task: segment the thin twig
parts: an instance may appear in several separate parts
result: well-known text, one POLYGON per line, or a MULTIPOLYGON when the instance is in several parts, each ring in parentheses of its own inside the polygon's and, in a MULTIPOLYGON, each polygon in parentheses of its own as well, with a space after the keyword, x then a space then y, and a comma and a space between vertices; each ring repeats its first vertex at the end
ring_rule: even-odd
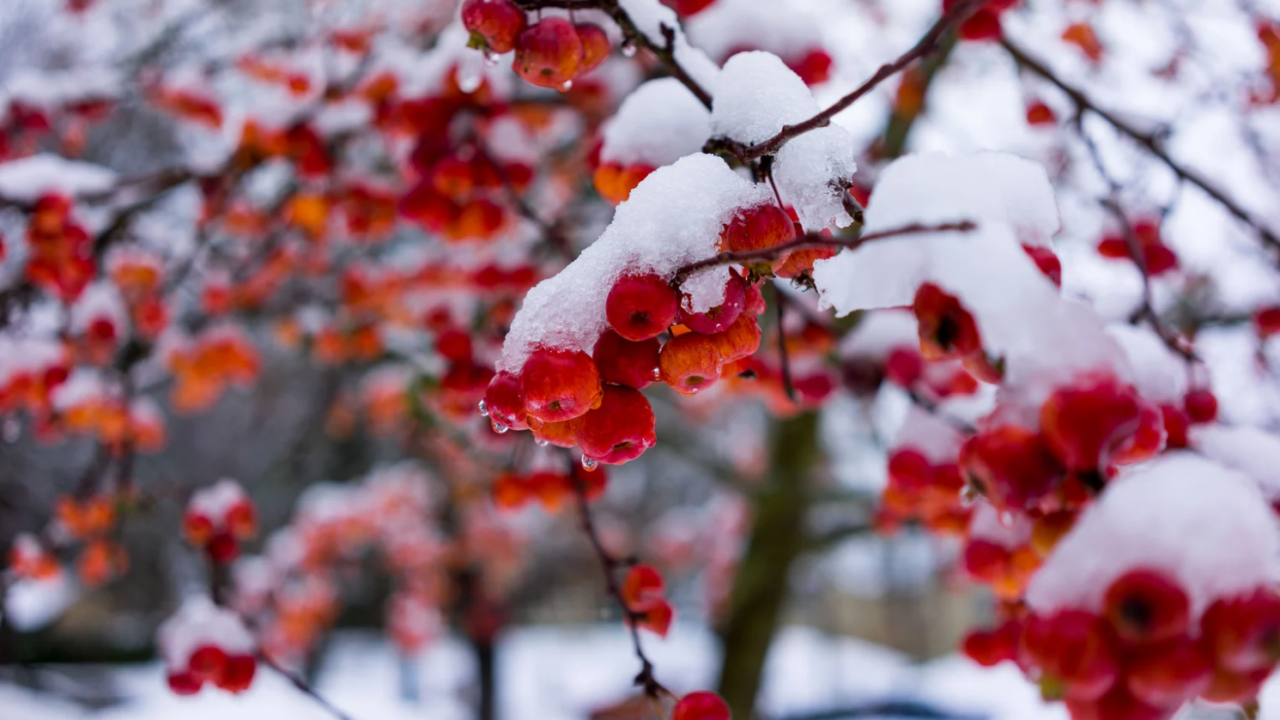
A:
POLYGON ((278 664, 265 653, 259 652, 258 659, 263 665, 272 670, 291 683, 297 690, 311 698, 328 712, 340 720, 353 720, 353 718, 321 695, 303 679, 278 664))
POLYGON ((737 252, 722 252, 709 258, 686 265, 678 269, 671 283, 678 287, 690 276, 699 271, 724 265, 774 260, 793 250, 808 247, 836 247, 855 249, 869 242, 906 235, 953 231, 958 232, 969 232, 977 227, 975 223, 967 221, 932 224, 915 223, 905 226, 849 238, 839 238, 827 237, 817 233, 810 233, 790 241, 766 249, 737 252))
POLYGON ((1158 135, 1142 130, 1110 111, 1099 106, 1081 90, 1069 84, 1058 76, 1053 70, 1005 37, 1000 43, 1018 64, 1057 87, 1072 100, 1078 109, 1092 113, 1111 125, 1117 131, 1140 145, 1172 171, 1179 178, 1194 185, 1218 202, 1231 214, 1254 230, 1265 244, 1280 254, 1280 238, 1259 219, 1246 210, 1236 201, 1196 171, 1184 166, 1172 158, 1164 148, 1164 143, 1158 135))
POLYGON ((635 678, 635 684, 642 687, 646 695, 656 701, 663 695, 672 696, 671 692, 659 683, 654 675, 653 664, 644 652, 639 633, 639 622, 644 615, 635 611, 630 607, 623 595, 617 576, 617 571, 630 564, 613 556, 603 545, 593 518, 583 485, 580 481, 574 481, 573 485, 579 511, 580 525, 587 536, 600 563, 605 579, 607 591, 621 609, 628 625, 635 654, 641 665, 641 670, 635 678))
POLYGON ((725 148, 744 162, 775 153, 791 139, 805 133, 828 125, 832 118, 855 103, 885 81, 902 71, 913 63, 936 52, 943 46, 945 37, 956 27, 988 0, 965 0, 956 4, 939 18, 912 48, 895 60, 880 67, 870 78, 826 109, 798 124, 785 126, 774 136, 757 144, 745 145, 726 138, 713 139, 708 146, 725 148))

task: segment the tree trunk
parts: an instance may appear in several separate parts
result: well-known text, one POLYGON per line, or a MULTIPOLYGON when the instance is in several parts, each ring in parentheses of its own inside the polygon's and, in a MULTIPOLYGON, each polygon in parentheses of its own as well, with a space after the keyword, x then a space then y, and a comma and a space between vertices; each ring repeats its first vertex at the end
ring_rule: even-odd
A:
POLYGON ((766 656, 788 598, 790 568, 804 546, 804 521, 809 504, 808 477, 817 460, 817 414, 807 413, 777 423, 772 441, 770 475, 753 502, 754 524, 746 553, 736 573, 730 601, 730 613, 720 632, 724 654, 718 692, 725 698, 735 719, 746 720, 752 719, 766 656))

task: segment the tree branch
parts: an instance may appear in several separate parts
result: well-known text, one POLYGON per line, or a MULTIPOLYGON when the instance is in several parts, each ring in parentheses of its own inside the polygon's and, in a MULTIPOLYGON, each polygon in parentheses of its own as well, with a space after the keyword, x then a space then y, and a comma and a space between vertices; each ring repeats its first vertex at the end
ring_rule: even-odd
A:
POLYGON ((708 145, 723 147, 745 162, 775 153, 792 138, 827 125, 834 116, 851 106, 882 83, 900 72, 913 63, 936 52, 943 47, 943 40, 952 30, 965 20, 987 0, 962 0, 941 16, 912 48, 895 60, 880 67, 870 78, 826 109, 798 124, 785 126, 774 136, 758 144, 747 145, 725 138, 712 139, 708 145))
POLYGON ((1067 95, 1080 111, 1087 111, 1099 117, 1120 133, 1140 145, 1172 171, 1178 178, 1197 187, 1215 200, 1231 214, 1254 230, 1265 244, 1270 246, 1280 261, 1280 238, 1259 219, 1246 210, 1236 201, 1198 172, 1184 166, 1172 158, 1165 149, 1163 141, 1155 134, 1142 130, 1110 111, 1099 106, 1081 90, 1061 79, 1053 70, 1005 37, 1000 44, 1019 65, 1044 79, 1067 95))
POLYGON ((678 269, 672 280, 672 284, 678 287, 691 275, 702 270, 723 265, 774 260, 795 249, 821 246, 854 249, 872 241, 907 235, 950 231, 969 232, 978 226, 968 220, 930 225, 918 223, 850 238, 832 238, 814 232, 773 247, 758 250, 735 252, 722 252, 709 258, 686 265, 678 269))
POLYGON ((635 679, 635 684, 642 687, 646 695, 656 701, 663 695, 672 696, 672 693, 659 683, 654 675, 653 664, 644 652, 640 638, 638 622, 642 619, 643 615, 631 609, 623 595, 617 576, 617 571, 630 564, 613 556, 604 546, 598 533, 582 483, 575 480, 573 484, 579 512, 580 524, 600 562, 609 595, 614 599, 623 612, 628 626, 635 654, 641 665, 641 670, 635 679))

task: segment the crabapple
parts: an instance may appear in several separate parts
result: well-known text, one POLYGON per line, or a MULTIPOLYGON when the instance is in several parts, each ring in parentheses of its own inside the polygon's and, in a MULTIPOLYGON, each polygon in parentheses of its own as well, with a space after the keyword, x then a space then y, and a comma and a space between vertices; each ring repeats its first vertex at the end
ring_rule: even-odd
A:
POLYGON ((1143 422, 1143 406, 1135 390, 1130 386, 1121 384, 1115 377, 1108 374, 1082 378, 1072 385, 1058 388, 1043 405, 1040 414, 1041 431, 1054 451, 1071 470, 1094 471, 1106 466, 1110 455, 1133 437, 1143 422))
POLYGON ((515 42, 513 68, 521 77, 531 84, 541 87, 561 89, 579 73, 584 56, 583 44, 575 27, 569 20, 559 17, 545 17, 519 34, 515 42))
POLYGON ((571 448, 577 445, 574 429, 573 420, 554 422, 543 422, 534 418, 528 428, 538 443, 564 448, 571 448))
POLYGON ((1234 598, 1219 599, 1208 608, 1201 621, 1203 633, 1219 668, 1235 673, 1248 673, 1265 668, 1270 669, 1280 658, 1280 598, 1271 589, 1260 589, 1252 594, 1234 598))
POLYGON ((1114 648, 1110 627, 1102 618, 1082 610, 1066 609, 1048 616, 1032 615, 1025 621, 1020 650, 1022 660, 1041 669, 1041 686, 1050 696, 1057 695, 1077 700, 1096 700, 1103 697, 1116 683, 1120 674, 1119 658, 1114 648))
POLYGON ((1064 469, 1040 434, 1014 425, 1006 425, 979 432, 966 441, 960 450, 960 464, 972 484, 998 508, 1026 509, 1049 495, 1057 481, 1063 476, 1064 469))
POLYGON ((918 322, 918 332, 922 356, 927 360, 937 360, 981 354, 982 348, 980 335, 974 318, 963 306, 957 298, 931 283, 923 283, 917 290, 912 307, 918 322))
POLYGON ((611 385, 605 387, 602 401, 599 407, 574 420, 574 437, 586 457, 608 464, 621 464, 636 458, 656 443, 654 414, 648 400, 638 390, 628 387, 611 385))
POLYGON ((1062 269, 1061 262, 1057 255, 1049 247, 1023 244, 1023 249, 1036 265, 1039 270, 1057 287, 1061 288, 1062 282, 1062 269))
POLYGON ((624 166, 614 163, 603 163, 593 172, 593 183, 598 193, 615 206, 628 199, 630 193, 639 183, 656 169, 650 165, 635 163, 624 166))
POLYGON ((735 273, 726 284, 724 300, 721 304, 702 312, 693 312, 685 308, 691 303, 689 297, 685 296, 681 300, 677 321, 695 332, 707 335, 723 332, 731 326, 744 311, 746 299, 746 282, 735 273))
POLYGON ((521 373, 521 380, 525 409, 528 414, 544 422, 564 421, 579 417, 598 405, 602 394, 602 383, 595 364, 584 352, 539 348, 529 356, 521 373))
POLYGON ((603 381, 638 389, 642 389, 658 378, 659 354, 661 345, 656 337, 637 342, 623 338, 610 328, 602 333, 593 350, 593 358, 603 381))
POLYGON ((1209 390, 1205 388, 1199 388, 1188 391, 1184 397, 1184 408, 1191 423, 1207 423, 1215 420, 1218 413, 1218 402, 1215 395, 1209 390))
POLYGON ((486 390, 483 401, 483 411, 491 420, 495 427, 523 430, 528 429, 523 390, 520 378, 507 372, 499 372, 491 380, 486 390))
POLYGON ((1177 583, 1158 571, 1139 568, 1130 571, 1115 580, 1106 591, 1104 602, 1104 613, 1120 639, 1127 642, 1142 643, 1168 641, 1185 634, 1190 627, 1190 603, 1186 593, 1177 583))
POLYGON ((791 240, 795 237, 795 225, 790 216, 782 209, 774 204, 763 204, 743 210, 722 228, 719 245, 721 249, 731 252, 745 252, 763 250, 774 247, 791 240))
POLYGON ((704 336, 711 339, 719 354, 723 363, 728 364, 753 355, 759 348, 761 340, 761 330, 755 318, 749 314, 743 312, 738 319, 723 332, 714 335, 704 336))
POLYGON ((672 720, 731 720, 731 713, 725 701, 718 695, 712 692, 704 691, 697 691, 685 695, 677 702, 672 711, 672 720))
POLYGON ((669 283, 654 274, 623 276, 614 285, 606 298, 606 316, 610 325, 619 335, 628 340, 640 341, 660 335, 674 322, 679 308, 679 296, 669 283))
POLYGON ((679 393, 691 396, 714 383, 718 378, 724 361, 719 345, 713 336, 688 333, 671 339, 662 347, 659 357, 659 368, 662 380, 679 393))
POLYGON ((1165 642, 1145 646, 1134 655, 1126 659, 1125 670, 1125 682, 1129 691, 1137 698, 1151 705, 1159 707, 1172 707, 1200 694, 1209 688, 1213 680, 1214 666, 1206 650, 1201 643, 1186 637, 1181 637, 1165 642))
POLYGON ((991 630, 980 630, 969 633, 963 640, 962 651, 968 657, 984 667, 991 667, 1005 661, 1016 661, 1021 630, 1021 622, 1010 620, 991 630))
POLYGON ((190 672, 177 672, 168 674, 167 681, 168 685, 171 691, 180 696, 187 696, 196 695, 204 684, 190 672))
POLYGON ((713 4, 716 0, 662 0, 663 4, 671 8, 682 17, 687 17, 695 14, 703 10, 713 4))
POLYGON ((611 48, 608 36, 600 26, 588 23, 574 25, 582 46, 583 53, 577 74, 583 74, 599 66, 609 56, 611 48))

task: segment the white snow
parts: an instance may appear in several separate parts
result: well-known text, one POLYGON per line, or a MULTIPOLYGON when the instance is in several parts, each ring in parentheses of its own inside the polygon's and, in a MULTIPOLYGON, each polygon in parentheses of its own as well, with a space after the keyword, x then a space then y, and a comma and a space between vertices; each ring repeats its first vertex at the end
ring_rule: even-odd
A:
POLYGON ((727 137, 745 143, 758 143, 776 135, 784 125, 795 124, 816 114, 820 109, 804 82, 775 55, 760 51, 736 54, 726 62, 714 86, 712 109, 712 127, 714 135, 727 137))
POLYGON ((216 525, 225 521, 227 513, 235 506, 243 501, 247 501, 248 497, 239 483, 230 478, 223 478, 212 485, 196 491, 189 500, 188 508, 203 515, 209 519, 216 525))
MULTIPOLYGON (((617 209, 613 220, 600 237, 556 276, 540 283, 527 294, 506 338, 498 369, 517 373, 536 346, 590 352, 606 326, 605 301, 612 286, 624 273, 653 273, 670 279, 680 267, 714 255, 721 228, 739 209, 772 201, 768 190, 741 177, 717 157, 695 153, 649 175, 617 209)), ((721 267, 690 277, 682 287, 691 296, 693 311, 702 311, 721 303, 729 269, 721 267)))
POLYGON ((1128 570, 1143 568, 1159 570, 1178 580, 1190 597, 1193 617, 1197 617, 1217 598, 1245 593, 1280 579, 1280 530, 1273 512, 1253 482, 1241 473, 1191 453, 1174 453, 1122 474, 1084 514, 1043 565, 1028 587, 1027 600, 1034 610, 1047 613, 1068 606, 1099 612, 1107 587, 1128 570))
POLYGON ((721 62, 732 52, 749 48, 769 52, 789 60, 810 50, 823 48, 819 18, 792 3, 762 2, 755 0, 717 0, 707 8, 687 20, 687 31, 691 41, 721 62))
POLYGON ((603 144, 600 155, 601 160, 625 166, 638 163, 658 167, 670 164, 686 155, 699 152, 711 134, 710 113, 684 85, 674 78, 661 78, 641 84, 624 100, 613 117, 603 127, 603 144))
POLYGON ((68 159, 49 153, 43 153, 20 159, 0 163, 0 197, 32 203, 44 194, 59 193, 74 197, 105 192, 113 187, 117 181, 117 174, 102 166, 68 159))
POLYGON ((168 670, 175 671, 185 669, 192 654, 202 646, 213 645, 230 654, 251 654, 256 644, 252 636, 238 615, 233 611, 216 606, 204 595, 192 595, 185 599, 176 613, 165 621, 158 630, 158 642, 168 670))
POLYGON ((1271 501, 1280 500, 1280 437, 1257 427, 1247 426, 1226 426, 1219 423, 1191 427, 1188 434, 1190 445, 1212 460, 1244 473, 1257 483, 1264 495, 1271 501))
POLYGON ((841 126, 831 125, 804 134, 791 140, 778 152, 773 172, 782 198, 794 207, 805 230, 813 233, 834 226, 844 228, 854 221, 845 208, 846 188, 857 169, 855 158, 857 148, 853 136, 841 126))

